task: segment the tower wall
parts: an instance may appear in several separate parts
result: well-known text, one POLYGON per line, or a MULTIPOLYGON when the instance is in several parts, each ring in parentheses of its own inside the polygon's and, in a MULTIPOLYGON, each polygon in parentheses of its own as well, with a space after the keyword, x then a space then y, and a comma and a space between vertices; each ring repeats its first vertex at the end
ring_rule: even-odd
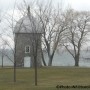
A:
POLYGON ((34 56, 35 54, 34 50, 36 46, 35 47, 33 46, 37 44, 38 45, 37 50, 37 66, 40 67, 42 66, 41 59, 41 34, 40 33, 36 34, 28 33, 16 33, 15 36, 16 51, 15 58, 16 56, 16 66, 23 67, 24 63, 24 57, 28 56, 31 57, 31 67, 34 67, 34 56), (25 53, 25 46, 26 46, 29 45, 30 47, 30 53, 25 53), (34 40, 37 39, 37 41, 34 40))

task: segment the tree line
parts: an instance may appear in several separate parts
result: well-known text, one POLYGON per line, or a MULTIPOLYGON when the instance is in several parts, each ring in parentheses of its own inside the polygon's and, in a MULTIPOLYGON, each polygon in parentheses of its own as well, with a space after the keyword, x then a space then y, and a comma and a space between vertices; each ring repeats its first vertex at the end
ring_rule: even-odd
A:
MULTIPOLYGON (((0 32, 0 36, 1 44, 2 51, 1 50, 2 54, 2 60, 4 55, 4 50, 7 46, 8 47, 13 51, 13 55, 15 55, 14 46, 15 41, 14 38, 15 38, 14 35, 13 30, 14 32, 15 25, 18 21, 17 18, 20 18, 26 16, 28 12, 29 14, 29 18, 32 16, 38 21, 37 28, 39 24, 40 25, 43 31, 42 38, 42 45, 41 52, 43 64, 46 66, 52 66, 53 58, 56 51, 57 50, 61 51, 63 46, 64 47, 74 59, 75 63, 75 66, 79 66, 79 63, 81 51, 83 48, 83 47, 87 46, 87 44, 89 41, 90 18, 90 12, 88 11, 77 11, 70 8, 63 10, 59 5, 55 6, 53 6, 52 2, 49 2, 44 4, 40 2, 33 2, 29 4, 27 4, 24 0, 23 4, 18 6, 14 5, 13 13, 12 14, 8 14, 8 12, 3 21, 3 19, 0 20, 0 30, 3 32, 0 32), (46 64, 43 52, 44 49, 47 53, 48 57, 48 65, 46 64), (7 24, 5 28, 5 25, 3 29, 1 26, 3 22, 4 23, 7 22, 6 24, 7 24), (17 11, 18 15, 17 17, 14 15, 17 11), (8 37, 8 41, 6 38, 4 37, 8 37), (2 46, 3 44, 3 48, 2 46), (12 43, 14 44, 11 44, 12 43)), ((36 24, 35 26, 34 22, 33 20, 34 29, 32 26, 33 30, 35 30, 36 24)), ((37 54, 38 53, 34 53, 36 57, 37 54)), ((37 44, 37 41, 33 42, 35 43, 36 42, 37 44)), ((6 55, 8 58, 10 57, 6 55)), ((36 46, 35 48, 37 48, 36 46)), ((37 49, 36 50, 37 52, 37 49)))

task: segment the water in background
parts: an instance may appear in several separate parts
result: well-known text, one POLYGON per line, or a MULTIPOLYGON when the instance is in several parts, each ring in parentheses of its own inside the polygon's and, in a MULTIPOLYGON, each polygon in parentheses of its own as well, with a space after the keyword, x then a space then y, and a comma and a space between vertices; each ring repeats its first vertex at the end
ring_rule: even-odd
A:
MULTIPOLYGON (((52 65, 55 66, 74 66, 74 60, 71 55, 67 52, 62 52, 64 53, 55 53, 55 56, 54 56, 52 65)), ((86 53, 88 52, 82 52, 81 55, 80 59, 79 66, 86 67, 90 67, 90 62, 89 58, 90 54, 89 56, 90 52, 86 53), (88 58, 88 60, 86 59, 84 58, 88 58)), ((13 60, 13 56, 10 56, 10 57, 12 60, 11 62, 5 55, 3 63, 5 67, 6 66, 13 66, 13 61, 12 63, 13 60)), ((47 64, 48 62, 48 58, 46 53, 45 55, 45 60, 47 64)), ((2 61, 1 56, 0 54, 0 67, 2 65, 2 61)), ((11 55, 11 54, 10 53, 10 55, 11 55)))

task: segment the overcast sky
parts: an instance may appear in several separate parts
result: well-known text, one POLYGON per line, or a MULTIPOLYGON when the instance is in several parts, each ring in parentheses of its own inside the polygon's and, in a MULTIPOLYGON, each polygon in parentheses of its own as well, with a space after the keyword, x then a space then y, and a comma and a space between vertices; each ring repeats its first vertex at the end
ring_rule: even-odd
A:
MULTIPOLYGON (((90 0, 53 0, 52 1, 56 6, 58 2, 59 3, 62 1, 62 6, 67 7, 69 6, 70 7, 76 10, 80 10, 78 11, 82 10, 86 11, 84 10, 89 11, 90 11, 90 0)), ((23 2, 23 0, 0 0, 0 11, 3 12, 7 12, 8 11, 9 12, 13 10, 14 5, 15 1, 16 1, 17 4, 21 4, 19 3, 23 2)), ((33 1, 31 0, 24 0, 28 2, 33 1)), ((45 1, 51 1, 49 0, 40 0, 44 2, 45 1)), ((2 16, 3 16, 3 15, 2 14, 2 16)))
MULTIPOLYGON (((90 11, 90 0, 62 0, 64 6, 71 6, 73 9, 78 10, 85 10, 90 11)), ((0 10, 4 11, 2 10, 8 10, 12 9, 15 2, 15 0, 0 0, 0 10)), ((57 2, 61 2, 61 0, 51 0, 56 4, 57 2)), ((22 2, 22 0, 16 0, 17 4, 18 3, 22 2)), ((30 0, 25 0, 28 1, 32 1, 30 0)), ((46 1, 48 0, 44 0, 42 1, 46 1)))

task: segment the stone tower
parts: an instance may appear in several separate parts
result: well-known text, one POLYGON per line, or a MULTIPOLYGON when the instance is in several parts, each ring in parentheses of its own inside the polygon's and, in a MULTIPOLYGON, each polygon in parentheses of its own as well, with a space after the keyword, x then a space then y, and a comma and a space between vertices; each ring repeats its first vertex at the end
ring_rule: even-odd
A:
POLYGON ((37 56, 37 65, 39 68, 42 64, 41 59, 41 37, 43 32, 42 31, 41 26, 37 19, 32 16, 28 16, 28 15, 24 17, 19 20, 16 24, 15 29, 14 27, 15 41, 15 49, 16 53, 15 54, 16 66, 23 67, 23 66, 26 67, 34 67, 34 56, 37 56), (37 49, 37 54, 36 52, 37 49))

